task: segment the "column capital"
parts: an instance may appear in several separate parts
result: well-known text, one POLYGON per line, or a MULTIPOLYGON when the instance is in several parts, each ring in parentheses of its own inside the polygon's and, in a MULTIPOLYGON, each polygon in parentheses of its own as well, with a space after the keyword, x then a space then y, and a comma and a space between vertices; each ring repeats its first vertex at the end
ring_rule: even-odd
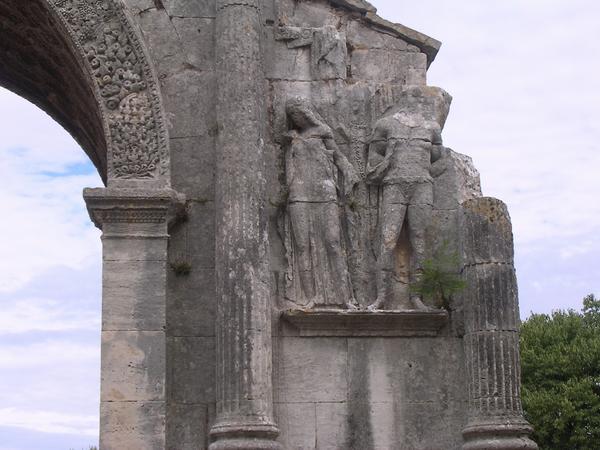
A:
POLYGON ((113 188, 85 188, 83 194, 91 220, 101 230, 106 223, 133 223, 170 224, 185 216, 185 196, 171 189, 135 189, 113 188))

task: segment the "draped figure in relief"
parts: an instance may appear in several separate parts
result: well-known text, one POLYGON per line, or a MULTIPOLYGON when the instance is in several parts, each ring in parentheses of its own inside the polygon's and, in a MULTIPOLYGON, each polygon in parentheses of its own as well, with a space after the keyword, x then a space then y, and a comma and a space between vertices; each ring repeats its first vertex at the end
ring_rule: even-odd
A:
POLYGON ((348 267, 348 263, 342 228, 341 201, 352 192, 359 179, 355 169, 339 149, 334 139, 333 132, 316 110, 310 101, 302 98, 290 98, 286 104, 288 127, 285 149, 286 181, 288 191, 286 244, 290 269, 288 278, 292 285, 292 301, 303 308, 314 309, 356 309, 348 267))

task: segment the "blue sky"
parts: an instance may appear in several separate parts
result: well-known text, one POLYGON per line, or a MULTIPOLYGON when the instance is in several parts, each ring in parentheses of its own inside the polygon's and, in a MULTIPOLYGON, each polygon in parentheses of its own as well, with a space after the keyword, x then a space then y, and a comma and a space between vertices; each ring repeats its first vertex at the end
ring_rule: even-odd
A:
MULTIPOLYGON (((509 206, 514 223, 522 316, 562 308, 580 308, 582 296, 592 292, 600 295, 600 189, 598 184, 600 120, 600 4, 592 0, 505 0, 501 2, 429 0, 376 0, 380 15, 433 36, 445 43, 429 72, 429 84, 443 87, 455 97, 444 135, 445 145, 471 156, 481 173, 484 194, 503 199, 509 206)), ((6 91, 0 90, 0 203, 4 212, 0 227, 0 399, 0 450, 55 450, 81 449, 97 442, 99 366, 100 292, 100 233, 90 224, 81 195, 82 187, 102 185, 89 161, 69 136, 40 110, 6 91)))
POLYGON ((10 93, 0 89, 0 203, 3 207, 3 219, 0 223, 0 274, 0 416, 0 450, 55 450, 81 449, 97 443, 99 388, 100 297, 101 293, 100 234, 90 223, 81 196, 83 186, 101 186, 101 180, 84 154, 67 134, 39 109, 10 93))

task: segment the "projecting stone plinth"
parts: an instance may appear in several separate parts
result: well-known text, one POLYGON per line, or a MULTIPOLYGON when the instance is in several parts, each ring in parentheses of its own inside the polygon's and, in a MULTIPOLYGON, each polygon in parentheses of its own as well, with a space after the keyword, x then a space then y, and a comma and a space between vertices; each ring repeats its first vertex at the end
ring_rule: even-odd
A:
POLYGON ((304 311, 300 310, 291 310, 282 313, 282 318, 298 329, 300 336, 345 337, 432 337, 438 335, 439 331, 448 323, 448 313, 442 310, 432 311, 359 311, 319 310, 304 311))

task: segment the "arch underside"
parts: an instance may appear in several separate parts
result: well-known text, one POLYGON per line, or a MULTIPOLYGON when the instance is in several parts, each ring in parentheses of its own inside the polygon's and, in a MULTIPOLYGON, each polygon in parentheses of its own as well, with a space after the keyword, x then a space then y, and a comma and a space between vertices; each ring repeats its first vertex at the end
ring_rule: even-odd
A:
POLYGON ((0 85, 20 95, 38 106, 52 117, 68 131, 84 150, 98 170, 105 182, 107 175, 107 145, 100 112, 94 95, 93 86, 72 47, 61 32, 62 27, 43 0, 3 0, 0 4, 0 85))

